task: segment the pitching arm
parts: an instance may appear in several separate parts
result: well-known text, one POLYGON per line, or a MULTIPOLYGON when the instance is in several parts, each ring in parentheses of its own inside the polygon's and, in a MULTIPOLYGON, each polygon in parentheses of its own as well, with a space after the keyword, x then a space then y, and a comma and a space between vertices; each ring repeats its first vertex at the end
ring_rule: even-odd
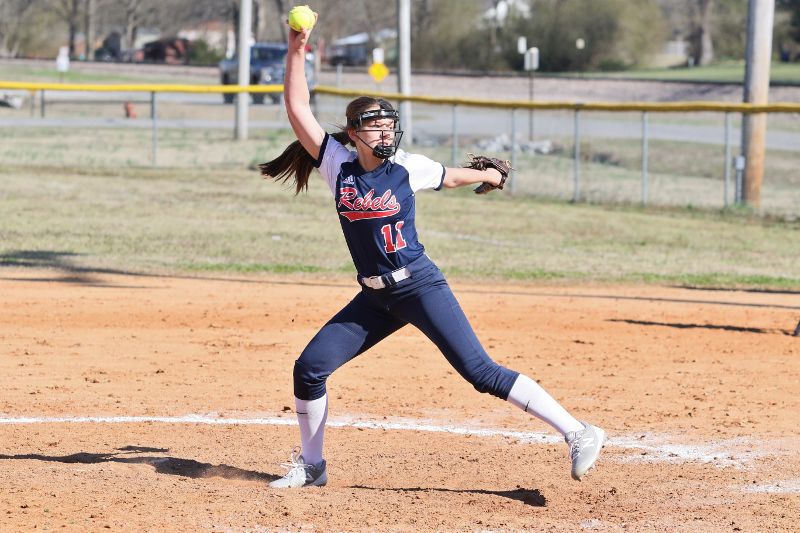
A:
POLYGON ((311 30, 307 29, 300 32, 290 28, 288 42, 289 49, 286 62, 286 70, 284 82, 284 101, 289 121, 298 139, 304 148, 314 159, 318 159, 321 145, 325 135, 325 131, 313 115, 310 103, 310 96, 305 71, 305 48, 311 30))

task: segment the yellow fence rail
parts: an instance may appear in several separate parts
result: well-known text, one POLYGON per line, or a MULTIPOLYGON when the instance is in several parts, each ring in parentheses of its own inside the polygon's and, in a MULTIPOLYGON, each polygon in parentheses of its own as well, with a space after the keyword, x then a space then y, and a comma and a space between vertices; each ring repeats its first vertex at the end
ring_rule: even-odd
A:
MULTIPOLYGON (((457 105, 490 108, 511 109, 521 109, 606 111, 677 112, 721 112, 746 113, 800 113, 800 103, 792 103, 784 102, 760 105, 743 103, 703 102, 586 102, 575 102, 477 99, 473 98, 455 98, 418 95, 405 95, 397 93, 368 93, 395 101, 406 101, 440 105, 457 105)), ((156 84, 88 84, 0 81, 0 89, 23 90, 34 92, 43 91, 119 92, 182 93, 206 94, 211 93, 283 93, 283 85, 252 85, 248 86, 228 85, 156 84)), ((328 86, 318 86, 313 90, 318 94, 347 97, 356 97, 366 93, 362 90, 349 90, 328 86)))
POLYGON ((66 83, 18 82, 0 80, 0 89, 25 90, 35 92, 46 90, 82 92, 136 92, 159 93, 200 93, 204 94, 213 93, 283 93, 283 85, 254 85, 241 87, 237 85, 202 85, 180 84, 88 84, 66 83))

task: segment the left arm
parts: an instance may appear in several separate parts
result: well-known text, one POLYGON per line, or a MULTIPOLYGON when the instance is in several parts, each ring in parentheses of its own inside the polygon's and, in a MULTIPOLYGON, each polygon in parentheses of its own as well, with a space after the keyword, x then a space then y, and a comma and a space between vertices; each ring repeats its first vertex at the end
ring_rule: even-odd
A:
POLYGON ((446 188, 453 188, 480 183, 489 183, 497 187, 501 182, 502 176, 500 172, 492 167, 485 170, 477 170, 469 168, 457 167, 446 167, 443 185, 446 188))

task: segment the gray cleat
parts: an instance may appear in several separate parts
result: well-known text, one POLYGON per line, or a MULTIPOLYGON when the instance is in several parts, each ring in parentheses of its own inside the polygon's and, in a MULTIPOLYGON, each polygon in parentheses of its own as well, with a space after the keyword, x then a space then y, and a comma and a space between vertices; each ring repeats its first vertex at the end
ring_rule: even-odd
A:
POLYGON ((299 448, 295 448, 290 455, 290 461, 280 465, 289 471, 281 478, 269 483, 269 487, 281 489, 290 488, 299 488, 309 486, 326 486, 327 480, 326 461, 322 460, 319 464, 306 464, 299 448))
POLYGON ((593 467, 605 442, 606 437, 604 431, 600 428, 581 421, 585 429, 569 433, 565 436, 565 440, 569 446, 569 450, 572 462, 572 469, 571 474, 573 479, 580 481, 585 474, 593 467))

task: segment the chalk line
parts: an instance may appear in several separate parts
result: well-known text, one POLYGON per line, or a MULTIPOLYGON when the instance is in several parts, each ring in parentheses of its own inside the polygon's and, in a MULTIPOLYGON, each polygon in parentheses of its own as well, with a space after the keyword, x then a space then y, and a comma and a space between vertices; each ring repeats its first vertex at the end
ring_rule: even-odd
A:
MULTIPOLYGON (((747 463, 770 454, 753 439, 743 438, 716 440, 710 443, 689 444, 664 434, 643 434, 637 436, 625 435, 612 435, 607 442, 607 446, 639 452, 614 458, 621 462, 658 462, 675 463, 692 462, 709 463, 719 467, 743 468, 747 463)), ((140 424, 144 423, 261 426, 297 426, 293 417, 230 418, 209 414, 189 414, 181 416, 71 416, 49 417, 13 417, 0 414, 0 425, 65 424, 140 424)), ((338 417, 327 421, 327 427, 396 431, 411 431, 441 433, 489 438, 498 437, 510 438, 525 444, 550 444, 563 443, 563 437, 551 433, 514 431, 501 429, 438 424, 416 419, 366 420, 354 418, 338 417)))
MULTIPOLYGON (((58 424, 73 423, 122 424, 155 423, 176 424, 235 425, 297 426, 295 419, 277 417, 255 418, 229 418, 210 415, 190 414, 176 417, 152 416, 117 416, 99 417, 81 416, 59 417, 0 417, 0 425, 58 424)), ((543 433, 514 431, 486 428, 478 428, 422 423, 413 420, 375 421, 341 418, 328 420, 326 427, 430 432, 437 433, 446 433, 484 437, 510 437, 526 443, 536 442, 541 443, 563 442, 563 438, 543 433)))

